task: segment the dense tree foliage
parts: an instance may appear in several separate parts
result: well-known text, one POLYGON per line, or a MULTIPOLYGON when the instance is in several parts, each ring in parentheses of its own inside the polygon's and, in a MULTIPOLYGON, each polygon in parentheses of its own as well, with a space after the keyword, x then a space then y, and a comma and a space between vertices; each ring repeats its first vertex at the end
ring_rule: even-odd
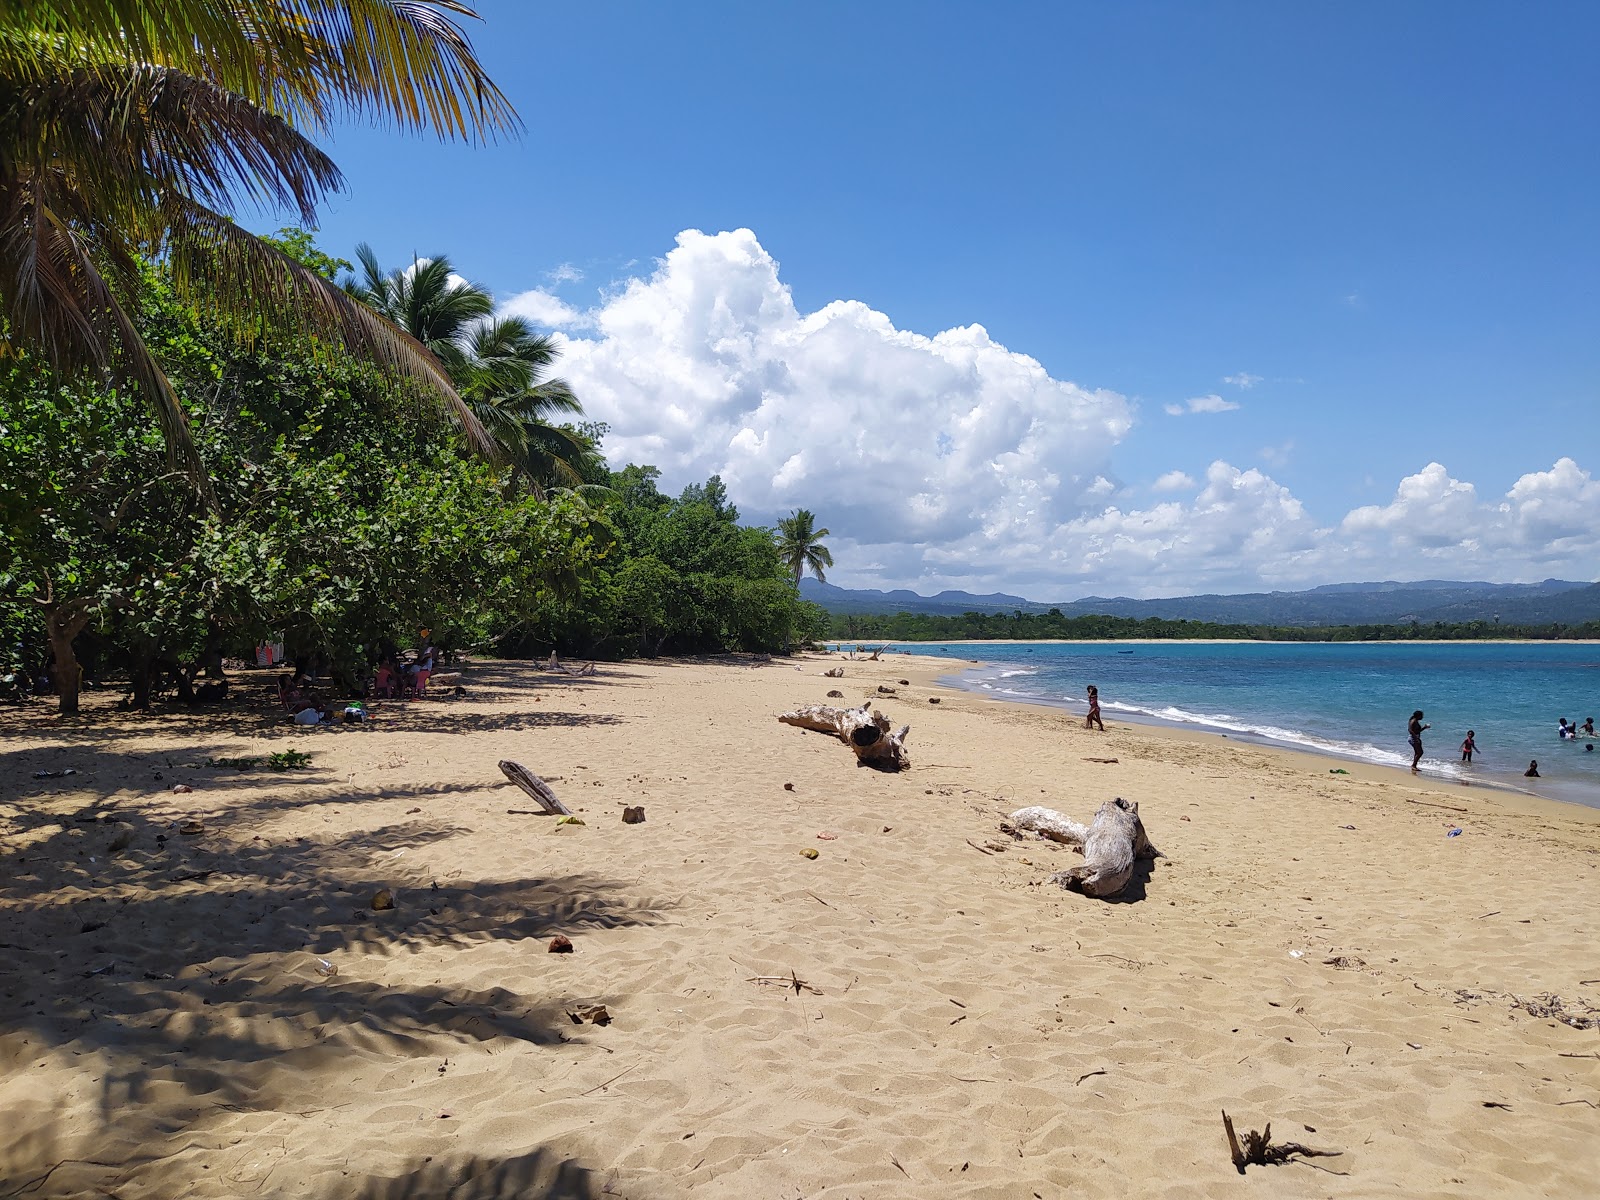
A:
POLYGON ((1100 616, 1068 617, 1055 608, 1043 613, 966 613, 959 616, 905 613, 875 615, 829 614, 828 636, 835 639, 914 641, 1063 639, 1070 640, 1175 640, 1214 639, 1280 641, 1320 641, 1487 640, 1499 638, 1550 640, 1600 638, 1600 622, 1532 626, 1502 625, 1481 620, 1457 624, 1442 623, 1372 624, 1312 627, 1227 624, 1194 620, 1100 616))
POLYGON ((73 709, 73 638, 89 629, 128 667, 138 701, 162 666, 199 663, 281 635, 296 652, 323 654, 349 683, 379 641, 427 626, 444 646, 481 642, 537 608, 546 594, 572 585, 613 540, 603 521, 570 496, 543 502, 505 487, 486 463, 464 456, 452 431, 361 363, 333 363, 281 344, 247 351, 178 304, 164 282, 147 279, 140 333, 163 362, 184 404, 213 495, 206 503, 166 462, 161 431, 142 403, 125 391, 64 384, 29 358, 12 358, 0 380, 0 435, 8 468, 0 474, 0 526, 6 573, 0 577, 0 618, 7 647, 22 646, 20 666, 36 672, 47 641, 65 682, 63 708, 73 709))
POLYGON ((512 650, 565 647, 577 653, 609 657, 740 650, 777 652, 795 637, 805 642, 825 634, 827 615, 819 606, 800 600, 771 529, 742 525, 720 478, 713 476, 703 485, 689 485, 676 499, 660 492, 657 468, 632 465, 604 476, 608 494, 602 510, 617 536, 617 547, 572 594, 551 597, 540 617, 505 645, 512 650))
MULTIPOLYGON (((772 530, 742 525, 719 478, 665 496, 652 466, 608 470, 599 452, 604 426, 560 426, 575 487, 530 492, 512 471, 469 454, 456 429, 412 391, 356 359, 333 360, 286 338, 242 346, 226 327, 188 303, 161 264, 144 269, 130 316, 178 395, 208 487, 203 494, 169 461, 163 427, 137 392, 59 375, 39 358, 21 352, 0 360, 0 670, 36 679, 52 659, 64 711, 76 711, 81 664, 92 679, 109 671, 129 680, 133 704, 148 704, 153 684, 169 681, 187 698, 199 670, 217 671, 224 655, 247 657, 259 642, 282 639, 291 655, 321 659, 352 689, 360 685, 379 645, 408 642, 424 627, 440 647, 608 656, 730 650, 774 651, 825 631, 826 613, 801 601, 772 530)), ((343 266, 293 229, 272 240, 281 251, 326 278, 343 266)))

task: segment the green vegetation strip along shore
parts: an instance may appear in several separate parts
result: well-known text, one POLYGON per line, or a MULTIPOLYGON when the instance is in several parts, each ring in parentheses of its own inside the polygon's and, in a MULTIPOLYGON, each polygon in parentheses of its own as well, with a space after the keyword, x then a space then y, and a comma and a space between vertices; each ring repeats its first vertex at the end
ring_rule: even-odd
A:
POLYGON ((828 637, 846 641, 897 641, 901 642, 1071 640, 1220 640, 1330 642, 1517 640, 1600 640, 1600 622, 1515 626, 1488 622, 1377 624, 1314 627, 1228 624, 1190 620, 1142 619, 1107 616, 1067 617, 1056 608, 1044 613, 967 613, 957 616, 904 613, 874 615, 832 614, 828 637))

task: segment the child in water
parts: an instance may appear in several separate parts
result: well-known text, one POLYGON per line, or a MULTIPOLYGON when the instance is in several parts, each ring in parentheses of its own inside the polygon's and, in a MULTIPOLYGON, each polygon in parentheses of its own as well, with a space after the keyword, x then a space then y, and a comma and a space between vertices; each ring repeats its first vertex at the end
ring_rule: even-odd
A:
POLYGON ((1531 760, 1528 768, 1524 773, 1524 777, 1535 778, 1540 777, 1537 760, 1531 760))
POLYGON ((1475 743, 1475 731, 1469 730, 1460 748, 1462 762, 1471 763, 1476 748, 1475 743))
POLYGON ((1086 729, 1097 727, 1101 731, 1106 731, 1101 714, 1097 685, 1087 685, 1088 706, 1085 724, 1086 729))

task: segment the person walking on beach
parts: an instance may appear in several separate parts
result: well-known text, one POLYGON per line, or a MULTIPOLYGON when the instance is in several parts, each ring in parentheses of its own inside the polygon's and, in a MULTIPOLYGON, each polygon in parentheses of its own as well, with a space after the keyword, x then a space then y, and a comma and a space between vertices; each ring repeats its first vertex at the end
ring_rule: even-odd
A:
POLYGON ((1102 719, 1097 686, 1092 684, 1087 686, 1088 708, 1084 728, 1089 729, 1097 727, 1101 732, 1106 730, 1102 719))
POLYGON ((1475 731, 1469 730, 1460 748, 1462 762, 1471 763, 1476 748, 1475 743, 1475 731))
POLYGON ((1409 741, 1413 751, 1413 761, 1411 765, 1411 773, 1420 774, 1419 764, 1423 754, 1422 732, 1432 727, 1422 722, 1424 714, 1423 710, 1416 710, 1412 715, 1408 727, 1408 733, 1409 741))

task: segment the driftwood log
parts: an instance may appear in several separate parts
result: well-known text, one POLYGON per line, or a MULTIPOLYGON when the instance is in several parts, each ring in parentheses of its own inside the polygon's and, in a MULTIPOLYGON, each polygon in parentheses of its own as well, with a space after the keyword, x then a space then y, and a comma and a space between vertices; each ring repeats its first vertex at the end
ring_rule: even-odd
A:
POLYGON ((1031 806, 1012 813, 1008 820, 1015 828, 1033 831, 1044 837, 1082 848, 1085 863, 1051 875, 1050 881, 1097 898, 1111 898, 1120 893, 1131 880, 1136 860, 1160 857, 1160 853, 1150 842, 1138 813, 1138 803, 1117 798, 1102 805, 1091 824, 1086 827, 1054 810, 1040 806, 1031 806))
POLYGON ((903 744, 909 732, 909 724, 892 733, 889 719, 884 713, 873 711, 869 700, 858 708, 838 708, 826 705, 808 705, 791 712, 779 714, 777 719, 781 722, 816 731, 834 734, 851 747, 860 763, 887 770, 901 770, 910 766, 910 757, 903 744))
POLYGON ((506 777, 539 804, 546 813, 557 815, 571 815, 571 811, 557 798, 547 783, 517 762, 510 760, 503 760, 498 763, 499 768, 506 777))
POLYGON ((837 678, 843 677, 845 673, 843 666, 836 666, 827 670, 822 673, 824 677, 837 678))
POLYGON ((545 666, 545 670, 561 673, 572 676, 592 676, 597 672, 594 662, 583 663, 576 667, 566 666, 559 661, 557 654, 553 651, 545 666))

